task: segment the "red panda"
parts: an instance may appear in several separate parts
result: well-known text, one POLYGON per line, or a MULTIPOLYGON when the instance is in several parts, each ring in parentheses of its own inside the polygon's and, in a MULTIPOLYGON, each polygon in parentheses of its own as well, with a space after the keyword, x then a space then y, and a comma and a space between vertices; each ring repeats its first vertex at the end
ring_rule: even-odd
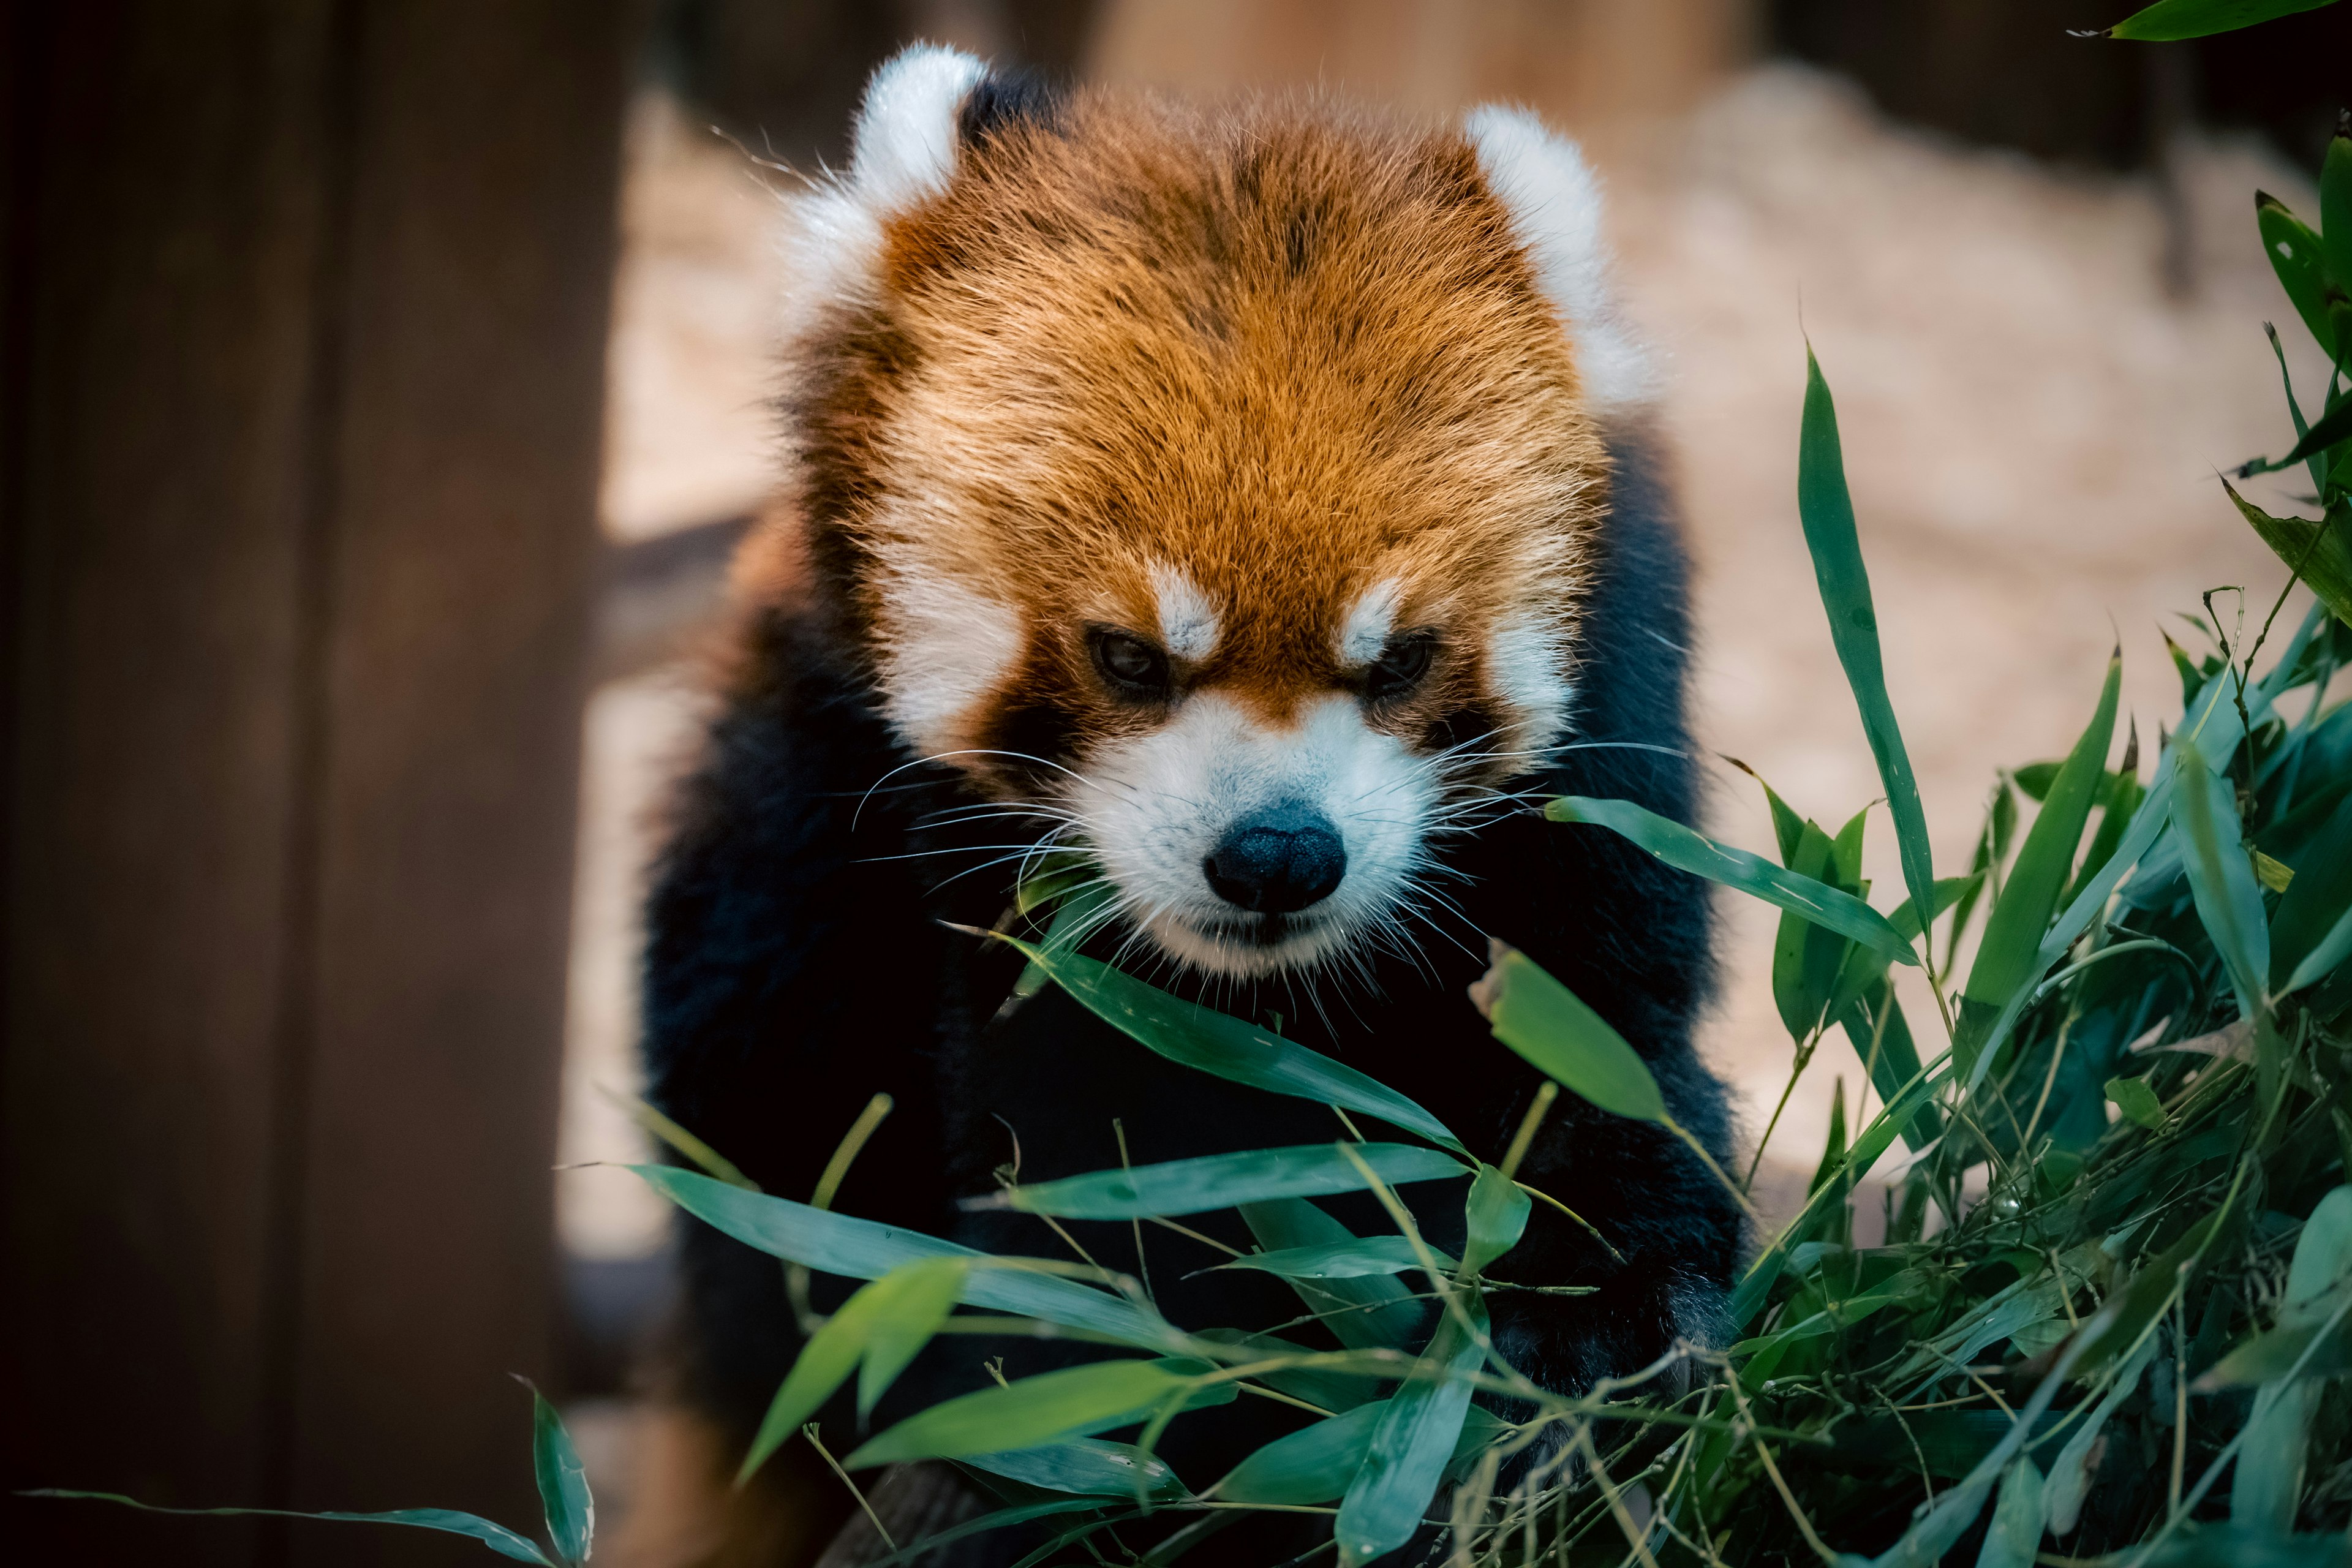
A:
MULTIPOLYGON (((1726 1156, 1728 1112, 1689 1039, 1710 972, 1705 893, 1611 840, 1544 825, 1525 802, 1552 791, 1624 795, 1689 820, 1684 563, 1642 432, 1653 377, 1611 294, 1595 181, 1574 146, 1508 108, 1420 126, 1304 99, 1197 109, 1126 91, 1047 92, 950 50, 913 47, 868 87, 849 167, 792 201, 782 421, 802 574, 749 617, 734 679, 649 902, 646 1047, 654 1099, 771 1191, 803 1196, 869 1094, 898 1100, 839 1197, 850 1211, 1016 1253, 1059 1247, 1026 1217, 959 1211, 1008 1162, 1034 1180, 1110 1164, 1118 1120, 1141 1162, 1334 1137, 1328 1115, 1160 1063, 1053 991, 1008 1004, 1019 960, 945 926, 995 924, 1020 868, 1065 847, 1100 868, 1100 952, 1334 1053, 1420 1100, 1491 1157, 1510 1138, 1538 1080, 1491 1040, 1464 994, 1491 936, 1523 947, 1609 1016, 1651 1062, 1681 1122, 1726 1156)), ((1502 1297, 1496 1338, 1531 1377, 1575 1387, 1712 1336, 1740 1237, 1732 1202, 1686 1150, 1654 1129, 1564 1104, 1544 1127, 1523 1171, 1591 1220, 1606 1244, 1545 1212, 1512 1259, 1522 1283, 1592 1285, 1594 1295, 1502 1297)), ((772 1261, 694 1226, 685 1247, 691 1394, 729 1432, 748 1431, 797 1342, 772 1261)), ((1179 1277, 1215 1260, 1182 1253, 1162 1267, 1159 1304, 1181 1323, 1254 1328, 1297 1315, 1264 1278, 1179 1277)), ((1238 1456, 1241 1427, 1212 1412, 1177 1426, 1165 1452, 1195 1487, 1238 1456)), ((906 1406, 979 1384, 981 1352, 956 1344, 931 1349, 892 1396, 906 1406)), ((1126 1226, 1074 1227, 1131 1267, 1126 1226)), ((1360 1231, 1380 1217, 1331 1203, 1360 1231)))

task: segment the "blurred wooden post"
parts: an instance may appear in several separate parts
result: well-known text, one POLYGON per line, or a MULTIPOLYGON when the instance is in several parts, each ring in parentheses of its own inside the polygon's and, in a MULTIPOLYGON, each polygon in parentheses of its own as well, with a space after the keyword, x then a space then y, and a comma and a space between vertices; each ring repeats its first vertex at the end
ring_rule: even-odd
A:
MULTIPOLYGON (((122 1489, 163 1504, 468 1508, 530 1527, 527 1398, 503 1374, 547 1368, 553 1277, 551 1196, 580 700, 596 541, 594 507, 619 134, 639 20, 635 0, 226 0, 9 6, 0 32, 0 1177, 8 1289, 0 1292, 0 1483, 122 1489)), ((0 1537, 23 1562, 475 1561, 479 1545, 391 1531, 148 1519, 87 1504, 0 1502, 0 1537)))

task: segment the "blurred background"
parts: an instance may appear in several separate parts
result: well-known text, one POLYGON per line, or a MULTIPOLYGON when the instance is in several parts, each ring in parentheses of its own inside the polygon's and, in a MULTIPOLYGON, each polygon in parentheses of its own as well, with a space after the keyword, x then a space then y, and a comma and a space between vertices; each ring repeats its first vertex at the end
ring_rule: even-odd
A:
MULTIPOLYGON (((93 0, 8 10, 0 68, 0 1139, 7 1226, 0 1308, 1 1485, 101 1487, 162 1503, 373 1509, 432 1503, 532 1520, 523 1373, 562 1398, 597 1482, 610 1559, 688 1563, 699 1542, 645 1499, 668 1436, 656 1408, 669 1279, 666 1212, 626 1173, 578 1165, 644 1156, 631 1122, 638 898, 669 781, 696 742, 700 661, 723 619, 729 552, 767 500, 777 193, 842 156, 863 77, 901 42, 925 37, 1070 76, 1210 93, 1314 85, 1436 116, 1496 97, 1528 103, 1585 140, 1608 183, 1623 291, 1668 368, 1665 415, 1698 569, 1700 734, 1834 827, 1878 789, 1817 605, 1792 500, 1806 333, 1835 387, 1889 667, 1943 866, 1966 862, 1996 770, 2063 752, 2120 637, 2130 706, 2149 738, 2179 699, 2158 629, 2210 587, 2241 584, 2256 624, 2285 574, 2220 498, 2214 470, 2283 444, 2277 370, 2260 324, 2285 310, 2250 221, 2258 185, 2304 211, 2352 51, 2352 5, 2201 45, 2125 46, 2072 37, 2131 9, 2095 0, 93 0)), ((79 1562, 478 1561, 478 1544, 403 1532, 141 1518, 89 1505, 5 1501, 0 1537, 79 1562)), ((1768 989, 1769 911, 1726 902, 1726 984, 1707 1048, 1760 1129, 1791 1061, 1768 989)), ((1801 1193, 1851 1053, 1832 1041, 1794 1097, 1764 1171, 1771 1202, 1801 1193)), ((1756 848, 1770 835, 1755 786, 1718 768, 1709 826, 1756 848)), ((1873 824, 1873 874, 1895 877, 1883 817, 1873 824)))

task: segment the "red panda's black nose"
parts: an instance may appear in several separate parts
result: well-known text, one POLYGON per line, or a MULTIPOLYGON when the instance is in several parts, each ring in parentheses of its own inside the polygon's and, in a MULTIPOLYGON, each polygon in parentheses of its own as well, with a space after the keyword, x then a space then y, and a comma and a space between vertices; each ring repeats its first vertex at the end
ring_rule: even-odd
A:
POLYGON ((1324 815, 1301 802, 1276 805, 1238 824, 1203 861, 1203 870, 1213 890, 1224 900, 1256 913, 1288 913, 1302 910, 1327 897, 1340 885, 1346 868, 1345 847, 1334 826, 1324 815))

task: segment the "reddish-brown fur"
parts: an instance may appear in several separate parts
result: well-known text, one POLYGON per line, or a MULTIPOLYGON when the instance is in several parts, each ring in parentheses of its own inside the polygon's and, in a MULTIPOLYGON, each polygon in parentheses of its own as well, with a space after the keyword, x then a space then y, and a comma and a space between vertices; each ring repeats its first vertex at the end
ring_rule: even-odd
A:
POLYGON ((1014 121, 962 153, 948 191, 887 222, 879 306, 837 315, 803 353, 802 476, 819 561, 837 575, 885 658, 897 633, 880 584, 894 572, 946 579, 1022 613, 1022 658, 948 738, 959 748, 996 744, 992 721, 1011 695, 1050 701, 1087 736, 1110 737, 1152 721, 1108 698, 1088 668, 1082 627, 1101 621, 1148 633, 1155 626, 1151 563, 1178 565, 1219 606, 1227 635, 1187 685, 1226 689, 1278 724, 1304 697, 1347 686, 1332 638, 1347 610, 1372 582, 1396 577, 1404 587, 1395 626, 1440 633, 1436 676, 1380 723, 1415 739, 1436 716, 1475 704, 1491 713, 1505 751, 1538 743, 1483 668, 1491 630, 1515 613, 1538 615, 1565 646, 1589 539, 1605 507, 1605 460, 1564 333, 1459 131, 1403 129, 1312 102, 1261 102, 1212 117, 1131 95, 1087 90, 1066 101, 1051 126, 1014 121))

